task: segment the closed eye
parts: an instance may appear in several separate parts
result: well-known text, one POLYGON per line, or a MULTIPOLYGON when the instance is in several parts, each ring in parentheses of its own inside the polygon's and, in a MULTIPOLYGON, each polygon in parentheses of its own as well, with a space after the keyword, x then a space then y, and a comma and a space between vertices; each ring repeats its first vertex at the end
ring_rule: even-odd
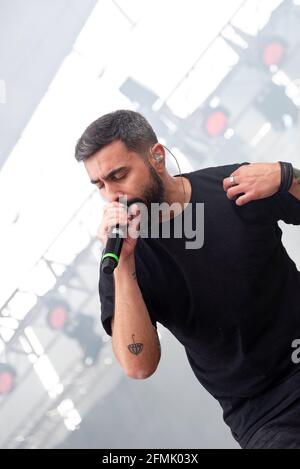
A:
POLYGON ((122 179, 126 176, 124 175, 117 177, 118 176, 113 176, 112 175, 111 180, 117 181, 122 179))
MULTIPOLYGON (((112 176, 109 178, 113 181, 119 181, 123 179, 128 175, 126 173, 125 175, 117 176, 112 176)), ((104 185, 97 184, 97 185, 100 190, 103 189, 104 185)))

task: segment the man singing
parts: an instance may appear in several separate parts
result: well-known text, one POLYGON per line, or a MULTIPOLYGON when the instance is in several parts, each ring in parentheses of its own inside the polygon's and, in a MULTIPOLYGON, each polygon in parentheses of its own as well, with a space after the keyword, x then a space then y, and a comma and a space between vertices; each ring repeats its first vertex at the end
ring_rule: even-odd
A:
POLYGON ((282 232, 278 225, 279 219, 288 224, 300 225, 300 171, 286 162, 232 164, 224 166, 206 168, 172 177, 166 169, 164 146, 158 142, 155 132, 143 116, 133 111, 121 110, 100 117, 86 129, 76 146, 76 159, 83 162, 92 183, 96 185, 107 202, 98 236, 105 247, 111 227, 117 224, 130 226, 131 231, 124 241, 118 264, 111 276, 100 272, 99 288, 102 325, 111 338, 114 354, 127 375, 136 379, 145 379, 154 373, 159 363, 161 351, 156 328, 157 321, 169 329, 185 348, 187 358, 198 380, 222 407, 224 420, 242 448, 300 448, 300 368, 293 358, 293 342, 300 337, 300 273, 282 245, 282 232), (155 204, 175 205, 180 208, 156 220, 160 228, 168 221, 171 236, 133 236, 141 228, 141 210, 138 201, 149 209, 155 204), (188 248, 186 236, 174 236, 177 221, 188 213, 191 206, 191 218, 196 235, 203 231, 204 241, 188 248), (204 207, 203 220, 197 220, 197 209, 199 205, 204 207), (126 196, 130 210, 119 199, 126 196))

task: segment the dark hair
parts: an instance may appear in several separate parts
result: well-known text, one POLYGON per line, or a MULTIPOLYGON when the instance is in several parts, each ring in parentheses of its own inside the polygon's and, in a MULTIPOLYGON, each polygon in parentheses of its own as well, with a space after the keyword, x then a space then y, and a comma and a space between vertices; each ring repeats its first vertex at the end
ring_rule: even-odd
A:
POLYGON ((107 145, 115 141, 119 140, 123 142, 128 150, 134 151, 142 155, 152 145, 158 142, 156 134, 149 123, 140 113, 129 110, 119 110, 102 116, 88 126, 76 144, 75 157, 77 161, 84 161, 107 145))

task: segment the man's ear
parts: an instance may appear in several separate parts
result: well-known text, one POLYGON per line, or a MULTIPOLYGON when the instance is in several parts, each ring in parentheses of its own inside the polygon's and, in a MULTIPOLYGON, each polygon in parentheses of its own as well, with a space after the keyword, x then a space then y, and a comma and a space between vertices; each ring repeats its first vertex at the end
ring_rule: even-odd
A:
POLYGON ((154 161, 154 167, 155 167, 163 161, 165 154, 163 146, 161 144, 157 143, 158 144, 154 144, 150 149, 150 154, 151 162, 152 166, 154 161))

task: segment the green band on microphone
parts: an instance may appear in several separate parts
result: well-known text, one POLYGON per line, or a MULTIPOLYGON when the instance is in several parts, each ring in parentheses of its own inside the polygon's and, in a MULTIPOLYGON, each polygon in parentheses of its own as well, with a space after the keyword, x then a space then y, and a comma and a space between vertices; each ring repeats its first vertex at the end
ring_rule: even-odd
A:
POLYGON ((119 262, 119 258, 116 254, 112 253, 105 253, 107 254, 103 255, 102 260, 107 257, 111 257, 115 259, 117 263, 119 262))

